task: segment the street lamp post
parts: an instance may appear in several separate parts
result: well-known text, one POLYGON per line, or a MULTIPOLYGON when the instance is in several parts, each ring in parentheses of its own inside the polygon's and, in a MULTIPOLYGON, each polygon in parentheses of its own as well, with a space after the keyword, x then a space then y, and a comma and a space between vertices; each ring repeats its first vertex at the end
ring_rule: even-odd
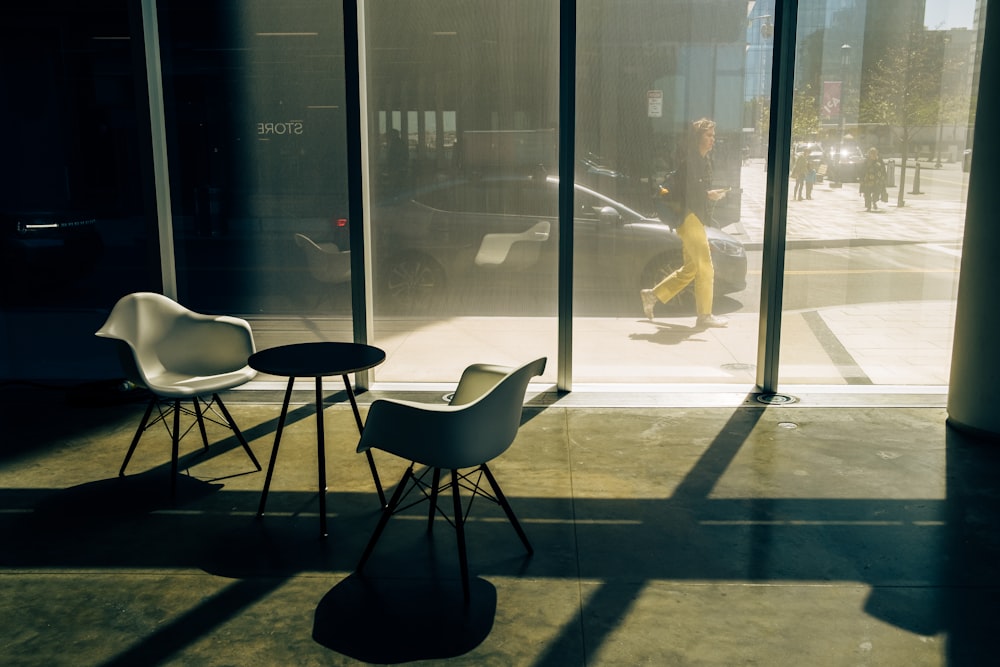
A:
POLYGON ((771 22, 773 15, 767 14, 748 18, 748 28, 752 27, 754 21, 762 21, 758 32, 759 37, 756 43, 756 79, 754 87, 755 109, 754 129, 757 139, 758 148, 766 158, 767 151, 765 145, 763 127, 765 116, 765 100, 770 90, 765 84, 765 64, 766 42, 773 37, 774 27, 771 22))
POLYGON ((843 147, 845 136, 845 121, 846 117, 845 100, 847 87, 848 71, 851 47, 846 43, 841 46, 841 78, 839 112, 839 142, 836 154, 836 179, 831 181, 831 188, 838 188, 842 187, 842 182, 840 170, 840 162, 842 157, 843 147))

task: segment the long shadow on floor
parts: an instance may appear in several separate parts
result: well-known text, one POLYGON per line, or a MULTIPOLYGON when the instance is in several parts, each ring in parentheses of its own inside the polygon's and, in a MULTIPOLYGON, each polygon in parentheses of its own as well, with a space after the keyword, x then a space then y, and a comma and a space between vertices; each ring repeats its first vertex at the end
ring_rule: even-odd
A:
MULTIPOLYGON (((947 430, 947 496, 941 499, 713 497, 712 491, 767 408, 739 408, 732 415, 668 499, 520 497, 510 499, 535 544, 536 556, 527 559, 508 523, 487 508, 468 524, 472 574, 482 576, 584 579, 608 583, 587 600, 582 613, 588 620, 589 651, 612 631, 649 580, 859 582, 873 587, 865 610, 877 618, 922 635, 947 632, 949 665, 975 665, 992 651, 998 627, 995 610, 1000 602, 1000 450, 947 430)), ((424 521, 399 521, 390 528, 362 578, 350 575, 379 514, 373 493, 330 493, 331 533, 325 542, 316 538, 316 492, 274 492, 264 520, 254 518, 259 494, 181 476, 176 503, 169 501, 166 465, 148 473, 96 481, 65 489, 39 488, 0 489, 0 568, 196 568, 237 581, 115 658, 111 664, 155 663, 175 654, 302 572, 339 572, 315 611, 313 637, 317 643, 348 656, 373 662, 445 657, 467 653, 490 634, 498 594, 490 583, 473 575, 472 607, 463 613, 453 535, 443 530, 428 539, 424 521), (414 641, 408 653, 378 643, 378 627, 410 628, 414 641), (420 619, 399 616, 416 601, 431 613, 420 619)), ((573 630, 568 628, 549 645, 539 664, 556 664, 574 651, 573 630)))

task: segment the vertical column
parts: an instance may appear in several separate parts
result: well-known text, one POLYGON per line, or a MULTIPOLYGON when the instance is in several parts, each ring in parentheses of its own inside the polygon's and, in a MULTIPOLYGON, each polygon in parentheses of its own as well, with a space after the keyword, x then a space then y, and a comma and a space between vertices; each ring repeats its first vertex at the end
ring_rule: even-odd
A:
POLYGON ((994 120, 1000 111, 1000 15, 991 11, 986 18, 984 46, 982 51, 978 103, 968 193, 968 200, 956 315, 948 405, 948 422, 955 427, 1000 439, 1000 305, 998 298, 997 249, 1000 245, 1000 226, 997 219, 996 183, 1000 181, 1000 160, 996 159, 995 150, 1000 144, 1000 125, 994 120))

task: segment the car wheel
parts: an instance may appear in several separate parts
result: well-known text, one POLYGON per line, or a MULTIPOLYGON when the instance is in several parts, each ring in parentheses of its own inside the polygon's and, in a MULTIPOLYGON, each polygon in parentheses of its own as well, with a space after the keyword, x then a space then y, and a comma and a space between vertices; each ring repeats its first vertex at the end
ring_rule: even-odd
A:
MULTIPOLYGON (((681 254, 665 254, 657 256, 648 262, 642 273, 640 289, 650 288, 658 283, 681 267, 683 263, 681 254)), ((695 304, 693 283, 687 286, 666 304, 657 304, 656 310, 668 310, 673 312, 686 314, 695 312, 695 304)))
POLYGON ((382 296, 395 309, 409 312, 428 308, 441 300, 445 290, 445 277, 443 269, 435 260, 428 256, 415 253, 394 258, 386 264, 382 288, 382 296))

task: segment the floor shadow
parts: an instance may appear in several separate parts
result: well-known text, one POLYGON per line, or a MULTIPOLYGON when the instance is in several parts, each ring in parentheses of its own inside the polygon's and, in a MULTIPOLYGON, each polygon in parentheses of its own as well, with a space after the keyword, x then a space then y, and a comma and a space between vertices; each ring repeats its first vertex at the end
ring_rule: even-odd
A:
POLYGON ((629 339, 635 341, 644 341, 661 345, 677 345, 683 342, 697 339, 691 337, 704 334, 705 329, 692 326, 677 325, 668 323, 642 321, 646 324, 654 324, 657 328, 653 333, 634 333, 629 335, 629 339))
POLYGON ((172 495, 170 491, 170 474, 169 467, 165 470, 157 469, 133 475, 103 479, 74 486, 52 493, 43 499, 35 506, 33 519, 40 523, 61 523, 69 519, 75 527, 91 522, 116 522, 122 519, 142 517, 158 510, 170 509, 182 504, 202 501, 223 488, 221 483, 210 483, 185 475, 176 475, 176 492, 172 495))
POLYGON ((463 602, 460 580, 438 581, 423 579, 370 579, 353 573, 332 588, 320 602, 315 612, 313 638, 319 644, 343 655, 369 663, 386 664, 457 657, 474 649, 488 637, 493 626, 497 604, 497 593, 492 584, 478 577, 471 580, 471 602, 467 607, 463 602))

